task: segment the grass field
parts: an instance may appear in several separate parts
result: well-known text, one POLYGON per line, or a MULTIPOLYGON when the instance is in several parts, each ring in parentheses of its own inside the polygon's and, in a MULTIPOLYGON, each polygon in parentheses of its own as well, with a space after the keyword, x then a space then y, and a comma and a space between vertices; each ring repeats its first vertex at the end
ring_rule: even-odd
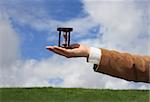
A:
POLYGON ((0 102, 149 102, 149 90, 112 90, 94 89, 90 89, 72 88, 0 88, 0 102))

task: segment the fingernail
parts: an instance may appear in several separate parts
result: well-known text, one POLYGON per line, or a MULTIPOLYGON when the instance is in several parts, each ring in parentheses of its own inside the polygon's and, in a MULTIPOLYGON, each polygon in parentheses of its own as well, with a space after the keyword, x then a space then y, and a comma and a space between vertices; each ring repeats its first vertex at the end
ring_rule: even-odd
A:
POLYGON ((54 47, 50 46, 46 46, 46 49, 52 49, 54 47))

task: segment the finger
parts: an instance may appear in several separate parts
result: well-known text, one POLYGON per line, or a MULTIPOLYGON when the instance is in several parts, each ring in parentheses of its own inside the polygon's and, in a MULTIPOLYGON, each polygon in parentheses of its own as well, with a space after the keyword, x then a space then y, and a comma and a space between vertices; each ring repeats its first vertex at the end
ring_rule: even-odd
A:
MULTIPOLYGON (((57 54, 64 56, 68 58, 73 57, 77 57, 79 56, 74 53, 75 49, 73 50, 60 47, 56 46, 47 46, 46 48, 51 51, 57 54)), ((78 45, 73 45, 74 48, 80 46, 78 45)), ((77 50, 77 52, 78 52, 78 51, 77 50)))
POLYGON ((73 56, 74 55, 73 50, 67 49, 66 48, 58 47, 57 46, 53 48, 58 51, 62 54, 69 58, 73 56))
POLYGON ((57 54, 67 57, 68 56, 61 51, 56 49, 54 49, 52 50, 52 51, 57 54))
POLYGON ((55 46, 54 49, 62 53, 67 56, 70 55, 71 51, 68 49, 60 47, 55 46))
POLYGON ((54 52, 55 53, 56 53, 60 55, 61 55, 63 54, 59 51, 55 49, 54 50, 54 46, 46 46, 46 50, 47 49, 54 52))
POLYGON ((54 49, 54 47, 52 46, 46 46, 46 49, 50 50, 50 51, 54 49))
POLYGON ((47 49, 57 54, 65 56, 62 52, 63 51, 60 51, 54 48, 54 46, 46 46, 47 49))
POLYGON ((67 49, 55 46, 46 46, 47 49, 55 53, 69 58, 70 57, 68 52, 66 51, 67 49))

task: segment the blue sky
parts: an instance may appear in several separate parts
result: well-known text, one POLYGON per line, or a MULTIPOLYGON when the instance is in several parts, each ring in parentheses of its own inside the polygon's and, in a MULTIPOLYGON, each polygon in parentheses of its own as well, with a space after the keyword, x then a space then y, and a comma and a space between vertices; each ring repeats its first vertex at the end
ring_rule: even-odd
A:
MULTIPOLYGON (((87 15, 84 11, 83 13, 83 5, 80 0, 57 0, 39 1, 32 1, 32 2, 24 0, 25 1, 19 2, 21 1, 11 2, 9 4, 3 5, 5 9, 5 7, 11 8, 11 10, 13 10, 17 13, 22 14, 26 16, 31 15, 35 16, 35 19, 49 20, 50 19, 62 22, 63 23, 73 19, 85 17, 87 15), (39 10, 40 10, 46 13, 41 13, 41 15, 38 15, 39 10)), ((30 24, 25 24, 21 22, 17 21, 18 17, 11 16, 11 22, 13 26, 19 35, 19 36, 21 39, 21 57, 24 59, 39 59, 46 58, 50 56, 50 53, 45 49, 45 45, 52 44, 54 43, 52 42, 48 42, 47 39, 49 36, 49 34, 55 33, 56 35, 54 36, 57 36, 57 32, 52 32, 49 30, 45 29, 41 31, 39 31, 31 26, 30 24)), ((51 29, 50 27, 49 29, 51 29)))
MULTIPOLYGON (((30 23, 22 22, 19 20, 18 19, 20 15, 24 17, 25 21, 29 19, 25 17, 31 16, 31 21, 32 19, 44 21, 54 20, 63 23, 65 23, 71 20, 76 19, 80 19, 84 18, 89 15, 84 11, 83 6, 83 2, 82 4, 81 0, 58 0, 32 1, 25 0, 23 1, 15 1, 7 3, 7 2, 2 5, 4 7, 2 8, 8 9, 7 12, 10 13, 11 16, 10 17, 11 23, 13 27, 19 36, 21 40, 21 58, 24 59, 36 59, 40 60, 41 59, 50 57, 51 53, 50 53, 45 49, 45 45, 57 45, 57 37, 58 32, 56 31, 51 31, 51 28, 47 29, 48 28, 45 28, 41 31, 40 31, 32 26, 30 23), (52 33, 54 37, 55 35, 55 39, 52 40, 54 41, 47 41, 48 38, 52 36, 51 35, 52 33)), ((90 37, 96 37, 96 32, 100 31, 99 30, 99 25, 95 25, 94 27, 91 27, 91 29, 87 29, 90 37)), ((89 37, 87 36, 83 36, 80 38, 75 38, 75 33, 74 35, 74 39, 71 39, 75 42, 77 42, 84 38, 89 37)), ((55 30, 58 28, 56 26, 55 30)), ((37 24, 40 25, 40 24, 41 23, 37 24)))
POLYGON ((86 59, 68 59, 57 55, 45 49, 45 45, 57 45, 58 40, 58 36, 57 27, 73 27, 73 31, 71 34, 71 43, 78 43, 85 44, 91 46, 100 47, 122 51, 140 54, 150 54, 148 44, 150 37, 148 33, 149 31, 148 25, 149 27, 148 19, 149 17, 147 9, 149 9, 149 1, 145 0, 141 1, 124 0, 120 1, 110 0, 31 0, 0 0, 0 38, 2 38, 2 56, 0 54, 0 58, 4 60, 0 60, 0 64, 2 63, 5 67, 0 69, 0 76, 1 74, 0 81, 1 81, 0 86, 49 86, 72 87, 104 88, 124 89, 129 88, 146 88, 150 87, 147 84, 130 82, 101 74, 95 73, 92 69, 93 64, 86 63, 86 59))

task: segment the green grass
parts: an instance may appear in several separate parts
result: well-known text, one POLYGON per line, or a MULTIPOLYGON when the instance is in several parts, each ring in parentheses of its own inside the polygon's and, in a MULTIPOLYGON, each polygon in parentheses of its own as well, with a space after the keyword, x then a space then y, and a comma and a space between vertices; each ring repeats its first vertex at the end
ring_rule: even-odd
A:
POLYGON ((72 88, 0 88, 0 102, 149 102, 149 90, 112 90, 94 89, 90 89, 72 88))

